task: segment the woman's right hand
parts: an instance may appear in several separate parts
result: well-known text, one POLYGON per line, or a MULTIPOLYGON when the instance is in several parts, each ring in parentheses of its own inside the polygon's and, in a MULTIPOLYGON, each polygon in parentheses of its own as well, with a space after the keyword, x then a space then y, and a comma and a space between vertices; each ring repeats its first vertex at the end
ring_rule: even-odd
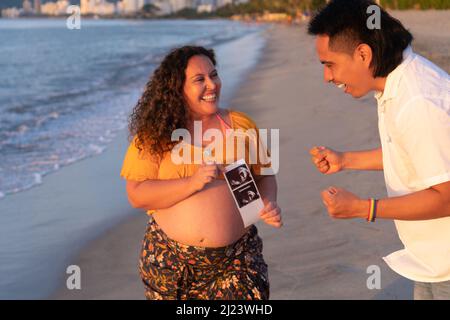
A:
POLYGON ((319 171, 324 174, 330 174, 338 172, 344 170, 344 153, 335 151, 331 149, 321 146, 317 147, 313 147, 310 151, 312 157, 312 161, 316 166, 319 171))
POLYGON ((219 168, 217 164, 202 164, 194 174, 190 177, 189 178, 189 182, 195 192, 198 191, 202 190, 205 186, 207 184, 211 182, 217 178, 219 173, 219 168))

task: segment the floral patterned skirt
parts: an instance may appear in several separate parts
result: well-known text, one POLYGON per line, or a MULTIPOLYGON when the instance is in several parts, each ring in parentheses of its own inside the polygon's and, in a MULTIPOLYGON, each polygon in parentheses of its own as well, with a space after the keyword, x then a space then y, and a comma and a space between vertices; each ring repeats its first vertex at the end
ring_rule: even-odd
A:
POLYGON ((147 299, 157 300, 176 299, 180 300, 197 299, 219 299, 234 300, 239 299, 254 300, 269 299, 269 286, 267 266, 262 256, 262 240, 258 235, 256 226, 251 226, 246 233, 236 242, 228 246, 217 248, 209 248, 190 246, 179 243, 169 238, 151 217, 148 224, 142 247, 139 265, 140 274, 145 286, 147 299))

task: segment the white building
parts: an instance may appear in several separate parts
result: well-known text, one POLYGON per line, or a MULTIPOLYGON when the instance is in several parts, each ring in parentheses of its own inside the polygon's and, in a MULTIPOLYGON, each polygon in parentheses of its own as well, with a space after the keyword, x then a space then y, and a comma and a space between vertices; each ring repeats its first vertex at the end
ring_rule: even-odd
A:
POLYGON ((218 8, 226 4, 227 3, 231 3, 234 1, 232 0, 198 0, 197 3, 197 11, 198 13, 207 12, 209 13, 214 11, 218 8))
POLYGON ((214 4, 200 4, 197 8, 197 12, 200 13, 205 13, 203 12, 210 13, 215 9, 213 5, 214 4))
POLYGON ((60 0, 56 2, 57 7, 57 11, 58 15, 63 15, 67 14, 67 8, 71 5, 69 0, 60 0))
POLYGON ((23 3, 23 11, 25 14, 29 14, 32 13, 33 9, 32 10, 32 5, 30 1, 31 0, 24 0, 23 3))
POLYGON ((141 1, 139 0, 122 0, 117 3, 118 12, 124 14, 130 14, 135 13, 140 9, 139 6, 141 1))
POLYGON ((97 15, 114 15, 116 11, 116 6, 112 3, 111 3, 105 0, 81 0, 80 3, 80 10, 82 15, 92 14, 97 15))
POLYGON ((4 9, 1 11, 3 19, 4 18, 15 18, 19 17, 20 14, 20 10, 18 8, 12 7, 14 8, 10 8, 4 9))
POLYGON ((134 13, 138 11, 139 9, 139 0, 123 0, 125 5, 124 4, 125 13, 134 13))
POLYGON ((41 12, 41 0, 34 0, 34 11, 36 14, 40 14, 41 12))
POLYGON ((66 15, 67 13, 67 9, 70 5, 70 2, 67 0, 59 0, 56 2, 48 2, 41 5, 41 13, 44 15, 55 16, 66 15))
POLYGON ((94 14, 101 15, 114 15, 116 11, 116 7, 114 3, 107 2, 106 0, 103 0, 95 6, 94 10, 94 14))
POLYGON ((56 16, 57 14, 57 7, 56 3, 52 2, 48 2, 41 5, 41 12, 43 15, 56 16))
POLYGON ((93 1, 91 0, 80 0, 80 11, 82 15, 90 14, 93 10, 93 1))

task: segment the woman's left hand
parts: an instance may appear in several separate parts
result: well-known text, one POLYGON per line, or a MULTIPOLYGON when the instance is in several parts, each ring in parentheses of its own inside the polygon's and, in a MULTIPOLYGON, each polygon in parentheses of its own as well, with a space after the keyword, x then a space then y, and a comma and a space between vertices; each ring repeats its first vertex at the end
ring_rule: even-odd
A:
POLYGON ((275 201, 265 201, 265 207, 261 210, 260 215, 260 217, 265 223, 274 227, 279 228, 283 225, 281 213, 281 210, 275 201))

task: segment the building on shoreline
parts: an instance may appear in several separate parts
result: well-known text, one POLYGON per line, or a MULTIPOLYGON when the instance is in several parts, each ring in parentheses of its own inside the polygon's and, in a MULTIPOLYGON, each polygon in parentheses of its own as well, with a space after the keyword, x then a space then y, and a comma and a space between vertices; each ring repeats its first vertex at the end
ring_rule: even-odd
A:
POLYGON ((67 9, 70 5, 70 2, 67 0, 59 0, 56 2, 48 2, 41 5, 41 14, 51 16, 55 16, 66 15, 67 13, 67 9))
POLYGON ((1 11, 2 17, 7 18, 17 18, 20 16, 21 12, 21 10, 15 7, 11 8, 4 9, 1 11))
POLYGON ((41 0, 34 0, 34 13, 37 14, 41 14, 41 0))
POLYGON ((122 14, 131 14, 136 13, 139 9, 139 2, 141 1, 135 0, 122 0, 117 3, 117 13, 122 14))
MULTIPOLYGON (((221 7, 231 3, 238 4, 247 2, 250 0, 121 0, 115 3, 110 0, 80 0, 80 12, 82 15, 103 16, 110 17, 115 16, 136 17, 141 15, 141 11, 145 5, 151 4, 158 8, 153 14, 160 16, 169 15, 186 9, 200 13, 210 13, 221 7)), ((10 8, 2 10, 2 17, 11 18, 16 18, 22 16, 40 15, 47 16, 62 16, 67 15, 67 9, 71 4, 71 0, 52 0, 44 2, 41 0, 23 0, 22 4, 22 8, 10 8)))
POLYGON ((33 11, 32 5, 30 0, 24 0, 23 3, 23 13, 26 15, 30 15, 34 12, 33 11))
POLYGON ((82 15, 90 15, 111 16, 115 14, 117 12, 115 4, 107 1, 105 0, 81 0, 80 3, 80 10, 82 15))

